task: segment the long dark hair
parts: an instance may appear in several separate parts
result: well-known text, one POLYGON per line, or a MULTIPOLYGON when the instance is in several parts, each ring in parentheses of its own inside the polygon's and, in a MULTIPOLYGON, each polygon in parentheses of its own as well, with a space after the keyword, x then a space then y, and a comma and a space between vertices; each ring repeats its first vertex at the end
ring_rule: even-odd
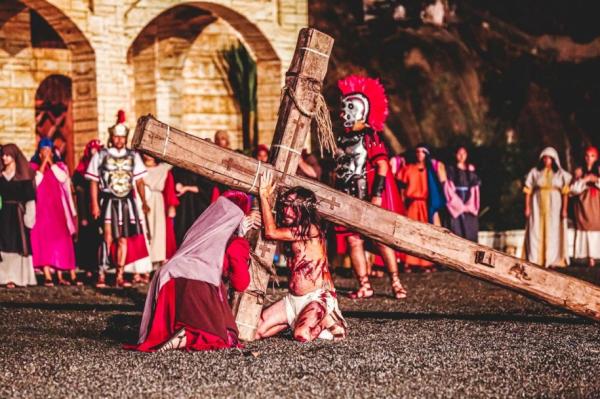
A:
MULTIPOLYGON (((538 171, 542 171, 545 167, 543 159, 545 157, 541 157, 538 162, 536 167, 538 171)), ((552 170, 554 173, 558 172, 559 168, 554 159, 555 158, 550 157, 552 161, 552 170)), ((547 156, 549 155, 544 155, 547 156)))
POLYGON ((311 225, 315 225, 319 229, 319 218, 316 211, 317 201, 315 194, 311 190, 298 186, 296 186, 280 194, 275 206, 276 222, 277 226, 283 226, 284 212, 286 207, 291 206, 297 216, 297 219, 293 226, 288 227, 298 227, 297 234, 298 239, 307 239, 312 238, 310 235, 311 225), (289 198, 294 195, 296 196, 292 199, 289 198))
MULTIPOLYGON (((10 143, 5 145, 1 147, 0 155, 6 154, 11 156, 14 159, 16 166, 15 176, 13 178, 14 181, 19 181, 34 180, 35 176, 35 171, 31 167, 29 163, 17 145, 10 143)), ((0 158, 0 164, 2 161, 0 158)))

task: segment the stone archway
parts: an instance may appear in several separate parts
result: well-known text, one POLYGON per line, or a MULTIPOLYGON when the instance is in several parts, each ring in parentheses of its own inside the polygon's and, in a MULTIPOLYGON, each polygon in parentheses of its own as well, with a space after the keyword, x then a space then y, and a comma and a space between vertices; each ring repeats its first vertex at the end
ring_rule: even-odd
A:
POLYGON ((65 75, 54 74, 49 76, 41 82, 36 91, 35 98, 35 108, 36 134, 38 139, 45 137, 51 138, 60 152, 62 157, 71 169, 71 171, 75 164, 73 148, 72 97, 72 82, 70 78, 65 75))
POLYGON ((180 80, 189 51, 195 41, 207 26, 218 21, 228 25, 256 62, 257 74, 258 121, 259 138, 261 142, 270 142, 275 127, 282 79, 281 70, 281 62, 269 40, 258 27, 243 15, 232 9, 222 5, 209 2, 185 2, 164 10, 141 29, 129 49, 128 58, 135 102, 135 112, 136 116, 149 112, 170 123, 182 127, 184 105, 180 95, 184 83, 180 80), (168 32, 169 20, 177 19, 179 11, 179 33, 168 32), (154 78, 147 73, 139 73, 150 65, 154 65, 154 78))
POLYGON ((72 96, 73 142, 74 152, 77 154, 81 152, 88 141, 98 137, 98 117, 96 91, 96 74, 95 53, 90 43, 76 24, 58 8, 45 0, 19 0, 22 4, 38 13, 58 34, 71 54, 71 64, 72 96))

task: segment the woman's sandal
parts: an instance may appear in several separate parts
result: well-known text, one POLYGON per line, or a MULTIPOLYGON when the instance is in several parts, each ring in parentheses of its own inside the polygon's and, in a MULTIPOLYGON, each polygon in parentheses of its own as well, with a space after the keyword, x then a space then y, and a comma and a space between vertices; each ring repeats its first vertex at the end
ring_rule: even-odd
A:
POLYGON ((115 287, 122 288, 131 288, 132 284, 124 279, 122 267, 121 270, 116 272, 116 276, 115 287))
POLYGON ((64 279, 59 279, 58 281, 58 285, 61 286, 70 286, 71 284, 70 282, 64 279))
POLYGON ((350 292, 347 296, 351 299, 366 299, 371 297, 374 295, 374 291, 370 282, 368 275, 358 276, 360 286, 358 290, 354 292, 350 292))
POLYGON ((140 284, 139 285, 143 284, 143 280, 140 274, 134 274, 134 276, 132 282, 135 286, 136 285, 140 284))
POLYGON ((6 284, 6 288, 11 289, 16 288, 16 286, 13 282, 9 282, 6 284))
POLYGON ((392 272, 390 275, 391 282, 391 286, 395 297, 397 299, 403 299, 407 297, 407 292, 406 290, 401 283, 398 272, 392 272))
POLYGON ((46 287, 54 287, 55 285, 52 280, 53 279, 47 279, 45 280, 43 285, 46 287))
POLYGON ((104 276, 100 277, 99 276, 98 280, 95 285, 96 288, 106 288, 107 286, 106 281, 104 276))
POLYGON ((116 281, 115 287, 122 288, 131 288, 132 286, 132 284, 124 279, 123 277, 119 277, 121 278, 117 278, 116 281))
POLYGON ((185 332, 185 328, 182 329, 175 333, 172 338, 171 338, 164 344, 157 349, 157 352, 163 352, 169 350, 173 350, 183 348, 186 346, 187 340, 185 332))

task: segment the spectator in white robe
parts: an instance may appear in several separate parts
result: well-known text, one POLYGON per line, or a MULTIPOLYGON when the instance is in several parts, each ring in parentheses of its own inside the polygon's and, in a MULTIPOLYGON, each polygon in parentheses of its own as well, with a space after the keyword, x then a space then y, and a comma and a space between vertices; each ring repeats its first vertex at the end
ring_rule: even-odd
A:
POLYGON ((569 264, 568 255, 567 228, 566 224, 568 195, 571 178, 571 174, 562 169, 557 151, 551 147, 547 147, 540 153, 538 165, 530 170, 526 177, 524 190, 525 196, 525 216, 527 220, 524 253, 527 260, 545 267, 565 267, 569 264))

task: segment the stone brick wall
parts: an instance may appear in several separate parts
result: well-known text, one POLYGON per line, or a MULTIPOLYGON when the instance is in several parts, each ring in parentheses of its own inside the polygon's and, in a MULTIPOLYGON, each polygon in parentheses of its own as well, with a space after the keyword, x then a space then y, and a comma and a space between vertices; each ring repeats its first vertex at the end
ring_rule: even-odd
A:
POLYGON ((59 74, 71 77, 72 71, 71 53, 64 49, 48 49, 32 48, 29 25, 30 17, 27 7, 5 3, 0 5, 0 21, 5 21, 0 30, 0 142, 15 142, 28 155, 34 154, 35 146, 35 107, 34 102, 37 89, 42 81, 47 77, 54 74, 59 74))
POLYGON ((220 19, 206 27, 190 49, 184 64, 182 76, 183 80, 182 126, 184 130, 204 138, 213 138, 215 130, 225 130, 229 132, 231 145, 233 149, 242 148, 242 122, 239 110, 227 81, 224 71, 219 68, 218 50, 225 50, 238 42, 236 35, 226 23, 220 19))
POLYGON ((71 77, 73 81, 74 150, 78 155, 87 141, 93 137, 107 138, 107 128, 113 124, 117 110, 123 107, 129 115, 129 124, 133 127, 137 116, 151 111, 167 122, 197 131, 201 135, 207 135, 217 129, 226 128, 239 134, 240 122, 238 113, 222 75, 208 67, 209 77, 200 76, 210 57, 208 50, 219 33, 228 32, 224 40, 240 39, 257 61, 259 105, 259 142, 270 142, 275 124, 281 85, 293 53, 299 29, 308 24, 308 0, 216 0, 212 2, 187 2, 174 0, 2 0, 0 7, 0 143, 13 141, 23 146, 29 156, 32 151, 34 116, 33 96, 40 82, 48 75, 58 73, 71 77), (131 57, 132 45, 146 26, 166 11, 182 5, 190 5, 206 12, 213 19, 193 41, 179 38, 162 38, 144 49, 139 57, 131 57), (58 32, 68 49, 32 49, 29 34, 28 12, 23 6, 29 7, 38 13, 58 32), (178 76, 183 76, 190 81, 187 86, 178 76), (161 52, 174 58, 160 59, 161 52))

